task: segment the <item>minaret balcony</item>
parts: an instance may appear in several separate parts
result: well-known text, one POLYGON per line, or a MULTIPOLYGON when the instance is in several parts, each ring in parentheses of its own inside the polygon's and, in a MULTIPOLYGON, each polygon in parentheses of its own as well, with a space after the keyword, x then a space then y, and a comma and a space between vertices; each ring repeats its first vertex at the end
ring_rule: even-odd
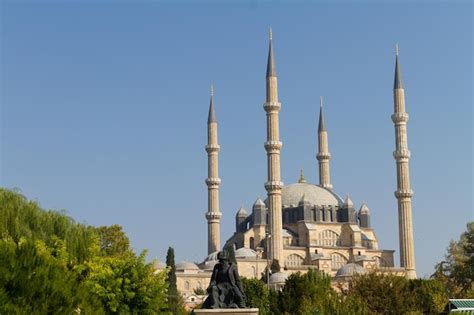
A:
POLYGON ((411 156, 411 152, 408 150, 403 149, 401 150, 397 150, 393 152, 393 157, 394 155, 395 160, 399 161, 404 160, 408 160, 411 156))
POLYGON ((264 105, 264 110, 267 112, 276 112, 280 111, 281 107, 281 103, 277 101, 272 101, 274 102, 265 102, 264 105))
POLYGON ((279 153, 279 150, 280 152, 282 146, 282 142, 280 141, 268 141, 264 143, 264 146, 267 152, 270 153, 279 153))
POLYGON ((284 185, 284 183, 280 181, 269 181, 265 183, 265 188, 267 191, 268 192, 274 192, 282 189, 284 185))
POLYGON ((209 144, 205 146, 205 150, 208 152, 206 153, 219 152, 220 148, 220 145, 216 144, 209 144))
POLYGON ((321 161, 322 160, 330 160, 331 158, 331 154, 328 152, 318 152, 316 156, 317 160, 321 161))
POLYGON ((219 223, 222 216, 222 213, 220 212, 207 212, 205 215, 206 218, 208 222, 212 223, 215 222, 219 223))
POLYGON ((394 192, 395 196, 397 199, 406 198, 411 198, 413 195, 414 194, 412 190, 410 189, 408 190, 398 190, 394 192))
POLYGON ((394 123, 406 123, 409 119, 409 115, 407 113, 403 112, 399 113, 395 113, 391 115, 391 118, 394 123))
POLYGON ((221 182, 221 179, 219 178, 207 178, 205 181, 205 182, 209 188, 214 188, 219 186, 221 182))

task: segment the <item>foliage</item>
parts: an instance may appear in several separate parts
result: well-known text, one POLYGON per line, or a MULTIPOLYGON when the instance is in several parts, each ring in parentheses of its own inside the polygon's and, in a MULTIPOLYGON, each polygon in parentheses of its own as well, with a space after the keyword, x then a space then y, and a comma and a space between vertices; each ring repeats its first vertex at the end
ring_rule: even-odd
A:
POLYGON ((100 249, 103 254, 107 256, 112 256, 121 255, 125 254, 130 251, 130 243, 128 238, 122 229, 120 225, 115 224, 110 226, 101 226, 96 229, 99 236, 100 244, 100 249))
POLYGON ((88 314, 141 313, 157 313, 166 308, 166 271, 155 275, 151 264, 145 264, 145 252, 138 256, 129 249, 129 241, 120 226, 103 227, 97 228, 77 223, 63 213, 42 210, 35 202, 26 200, 22 195, 0 188, 0 314, 70 314, 77 312, 88 314))
MULTIPOLYGON (((82 285, 77 283, 72 273, 68 271, 64 260, 60 258, 62 254, 55 257, 55 250, 48 249, 42 241, 32 242, 22 238, 17 242, 10 238, 0 240, 0 313, 11 314, 29 314, 72 313, 75 309, 80 308, 85 311, 97 310, 97 314, 101 313, 100 304, 82 285)), ((60 246, 64 251, 64 246, 60 246)))
POLYGON ((166 271, 155 274, 152 264, 146 264, 145 261, 146 252, 143 252, 138 256, 128 253, 119 257, 115 256, 97 256, 83 264, 76 267, 75 270, 90 292, 99 297, 107 313, 129 314, 130 313, 151 313, 158 310, 166 308, 166 271))
POLYGON ((337 313, 338 297, 336 293, 331 286, 331 280, 329 276, 321 272, 310 269, 306 274, 297 273, 290 275, 286 281, 282 291, 278 292, 277 303, 271 303, 271 312, 274 314, 311 314, 315 313, 330 314, 337 313))
POLYGON ((246 301, 247 307, 259 308, 259 314, 264 315, 270 314, 270 302, 269 297, 270 293, 265 283, 260 280, 254 278, 252 279, 243 278, 241 279, 245 295, 247 299, 246 301))
POLYGON ((388 274, 369 273, 365 275, 360 275, 353 278, 350 284, 350 289, 346 294, 350 300, 356 301, 366 306, 370 313, 381 313, 385 314, 418 312, 416 313, 438 313, 442 311, 448 300, 445 288, 439 281, 434 280, 416 279, 410 280, 404 277, 388 274))
POLYGON ((202 288, 195 288, 193 291, 195 295, 207 295, 207 292, 202 288))
POLYGON ((172 314, 177 315, 182 314, 186 314, 184 307, 184 302, 182 297, 177 288, 176 271, 174 249, 171 247, 169 247, 167 253, 166 259, 166 263, 168 270, 168 274, 166 280, 168 288, 168 303, 169 311, 172 314))
POLYGON ((474 298, 474 222, 467 223, 467 230, 460 237, 459 242, 451 241, 445 256, 445 260, 436 265, 435 272, 431 277, 441 282, 448 290, 450 297, 457 298, 474 298))

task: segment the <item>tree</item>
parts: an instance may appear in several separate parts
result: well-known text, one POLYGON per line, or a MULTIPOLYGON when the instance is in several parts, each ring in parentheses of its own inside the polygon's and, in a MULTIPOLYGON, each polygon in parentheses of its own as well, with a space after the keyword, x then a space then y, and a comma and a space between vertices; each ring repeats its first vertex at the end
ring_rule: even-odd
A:
POLYGON ((1 239, 0 244, 0 314, 47 314, 56 313, 71 314, 78 308, 87 313, 102 314, 103 312, 99 302, 74 276, 67 268, 65 261, 53 256, 53 251, 45 246, 44 242, 40 241, 34 242, 23 239, 16 243, 13 239, 1 239))
POLYGON ((83 278, 84 283, 90 292, 99 297, 107 314, 124 314, 153 313, 167 308, 166 297, 166 271, 155 274, 152 264, 145 264, 146 251, 143 251, 139 256, 129 253, 119 256, 99 256, 76 267, 75 270, 80 278, 83 278))
POLYGON ((317 313, 330 314, 337 313, 338 300, 336 292, 331 288, 331 278, 324 273, 316 270, 310 269, 306 274, 296 273, 289 276, 282 290, 278 294, 277 303, 271 303, 271 313, 276 314, 310 314, 317 313))
POLYGON ((169 309, 172 314, 185 314, 184 303, 181 295, 178 291, 177 287, 176 272, 175 260, 174 249, 171 247, 169 247, 167 253, 166 259, 166 263, 168 270, 167 280, 166 280, 168 287, 168 305, 169 309))
POLYGON ((474 222, 467 223, 467 231, 463 232, 458 242, 451 241, 445 256, 445 260, 437 264, 435 268, 435 273, 430 277, 443 283, 448 290, 450 297, 461 298, 474 298, 474 222))
POLYGON ((122 229, 120 225, 115 224, 110 226, 101 226, 96 229, 100 239, 100 250, 106 255, 111 256, 122 255, 130 251, 130 243, 128 238, 122 229))
POLYGON ((253 279, 241 278, 242 284, 247 300, 246 301, 247 307, 255 308, 259 308, 259 314, 264 315, 270 314, 270 301, 269 297, 270 293, 267 287, 263 282, 259 280, 254 278, 253 279))

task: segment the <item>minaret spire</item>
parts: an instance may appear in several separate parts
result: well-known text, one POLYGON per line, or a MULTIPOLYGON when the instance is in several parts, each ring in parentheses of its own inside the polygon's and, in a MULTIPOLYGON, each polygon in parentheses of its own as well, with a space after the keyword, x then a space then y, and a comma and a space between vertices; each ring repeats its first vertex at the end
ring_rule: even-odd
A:
POLYGON ((219 186, 221 182, 218 172, 218 153, 220 149, 218 142, 218 136, 217 121, 214 106, 214 90, 211 84, 210 96, 210 100, 208 120, 208 143, 205 147, 208 154, 208 178, 205 180, 208 187, 208 210, 206 214, 206 218, 208 222, 208 255, 216 251, 220 250, 220 221, 222 214, 220 211, 219 202, 219 186))
POLYGON ((320 100, 320 110, 318 130, 318 152, 316 156, 318 161, 319 171, 319 185, 327 189, 332 190, 332 185, 330 179, 330 167, 329 162, 331 158, 331 155, 328 148, 328 135, 324 121, 323 108, 323 99, 321 95, 320 100))
POLYGON ((268 198, 268 207, 271 238, 270 239, 269 257, 278 261, 282 264, 283 243, 282 232, 282 209, 281 192, 283 185, 281 181, 280 168, 280 152, 282 144, 279 138, 279 112, 281 108, 281 104, 278 100, 278 88, 275 63, 272 42, 272 32, 270 28, 269 33, 269 47, 266 77, 266 101, 264 104, 264 108, 267 118, 267 140, 264 146, 267 153, 268 174, 265 186, 268 198))
POLYGON ((407 122, 409 117, 405 110, 405 95, 401 77, 399 61, 399 49, 396 44, 396 54, 395 69, 394 88, 393 92, 394 96, 394 113, 391 117, 395 125, 396 150, 392 153, 396 161, 397 171, 397 189, 395 193, 398 203, 399 229, 400 253, 400 263, 401 267, 405 268, 407 277, 412 278, 416 278, 416 273, 414 249, 413 227, 412 216, 412 204, 411 200, 413 195, 410 182, 409 167, 410 151, 408 150, 407 137, 407 122))

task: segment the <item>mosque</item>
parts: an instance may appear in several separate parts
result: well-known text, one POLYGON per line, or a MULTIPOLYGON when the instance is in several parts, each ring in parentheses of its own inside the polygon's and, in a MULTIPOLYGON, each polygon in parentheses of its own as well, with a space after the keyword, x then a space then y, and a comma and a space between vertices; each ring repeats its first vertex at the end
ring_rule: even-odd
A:
MULTIPOLYGON (((235 215, 235 232, 224 244, 234 247, 239 271, 242 277, 260 277, 271 261, 277 260, 282 270, 270 276, 270 283, 273 288, 281 287, 288 275, 294 272, 304 272, 312 268, 328 273, 336 281, 345 281, 355 274, 371 271, 396 273, 411 278, 416 278, 411 203, 412 193, 409 176, 409 162, 410 154, 407 143, 407 127, 408 115, 405 110, 405 99, 397 49, 395 62, 394 97, 394 113, 391 118, 395 126, 395 150, 393 154, 396 162, 397 178, 397 189, 394 193, 398 203, 400 254, 400 268, 394 265, 394 250, 381 249, 371 222, 371 211, 365 202, 357 208, 349 197, 342 198, 336 193, 331 183, 330 170, 331 155, 329 151, 328 130, 325 123, 322 98, 320 105, 318 132, 318 152, 316 156, 319 167, 319 184, 307 183, 302 170, 298 182, 284 185, 280 176, 280 152, 282 145, 279 135, 279 112, 282 105, 278 98, 278 84, 271 30, 270 31, 268 57, 266 73, 266 100, 262 107, 266 111, 267 137, 264 147, 266 151, 268 175, 264 184, 267 194, 266 200, 256 199, 249 214, 242 206, 235 215)), ((208 255, 202 263, 181 262, 176 265, 178 288, 188 303, 199 302, 199 289, 206 289, 218 252, 221 248, 220 233, 220 222, 222 215, 219 205, 219 187, 221 182, 218 171, 218 155, 220 148, 218 141, 218 124, 214 104, 212 88, 207 125, 208 131, 208 142, 205 148, 208 155, 208 175, 206 182, 208 189, 208 210, 205 216, 208 223, 208 255)))

